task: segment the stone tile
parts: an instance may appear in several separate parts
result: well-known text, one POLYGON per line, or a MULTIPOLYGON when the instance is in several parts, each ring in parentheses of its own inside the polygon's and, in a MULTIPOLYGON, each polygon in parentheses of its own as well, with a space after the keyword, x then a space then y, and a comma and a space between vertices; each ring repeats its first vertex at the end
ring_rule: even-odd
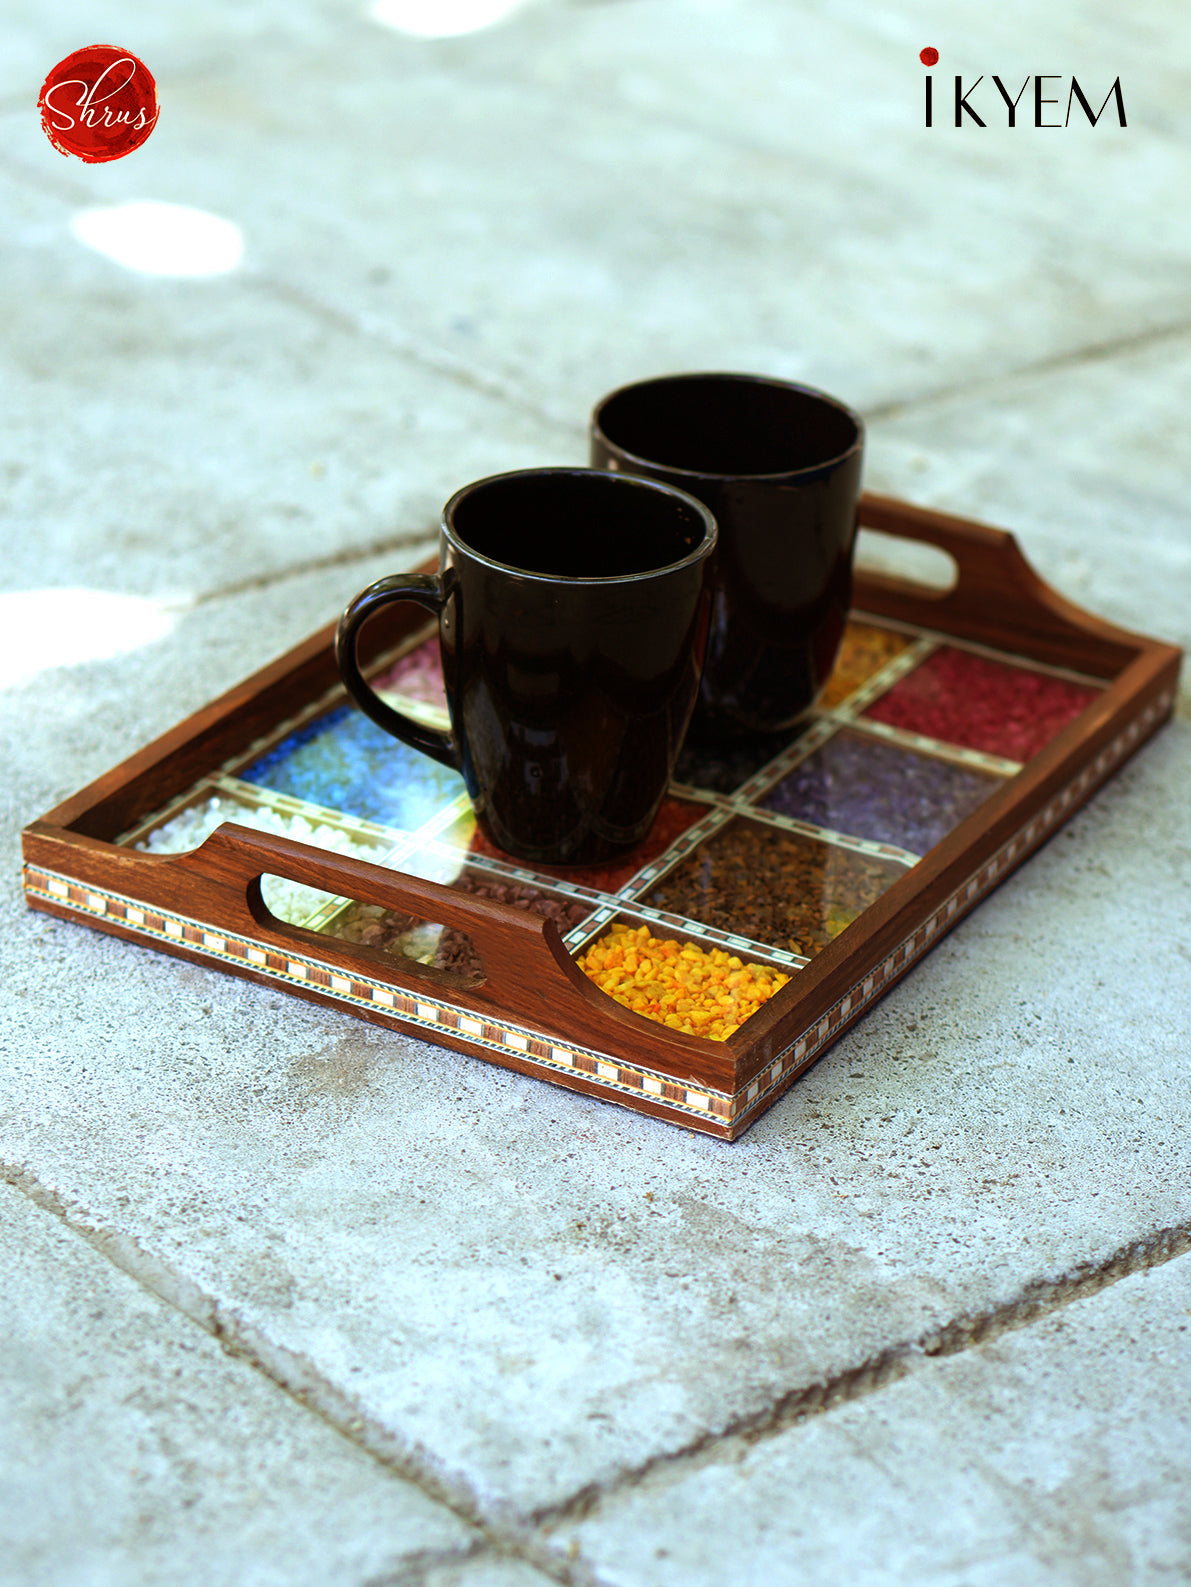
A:
MULTIPOLYGON (((426 44, 383 32, 346 5, 125 9, 130 45, 154 63, 171 110, 136 159, 85 172, 53 153, 23 99, 25 78, 102 29, 88 4, 20 14, 2 71, 0 199, 11 222, 5 281, 21 306, 4 333, 6 582, 11 593, 79 585, 122 631, 115 650, 38 651, 38 670, 0 698, 9 856, 21 824, 316 627, 427 532, 452 487, 497 468, 581 459, 587 405, 609 384, 668 367, 749 366, 812 380, 873 411, 870 483, 1008 524, 1061 589, 1121 622, 1179 637, 1187 632, 1179 485, 1185 470, 1186 116, 1176 92, 1184 14, 951 10, 941 71, 1122 73, 1131 124, 1054 134, 922 128, 919 49, 934 36, 937 13, 834 6, 543 3, 489 32, 426 44), (140 279, 72 243, 68 221, 83 206, 145 196, 201 206, 243 225, 249 248, 241 274, 200 283, 140 279)), ((12 870, 0 903, 0 1159, 183 1309, 241 1345, 366 1447, 410 1458, 465 1509, 513 1526, 768 1412, 785 1396, 1019 1303, 1187 1226, 1187 726, 1180 720, 901 985, 743 1140, 729 1148, 23 910, 12 870)), ((486 1553, 410 1565, 474 1587, 534 1568, 486 1553)), ((118 1367, 104 1398, 119 1404, 137 1381, 118 1367)))
POLYGON ((558 1579, 551 1573, 543 1573, 524 1561, 505 1557, 491 1556, 457 1562, 429 1562, 424 1574, 417 1576, 417 1587, 546 1587, 547 1583, 558 1579))
POLYGON ((51 1584, 110 1583, 117 1587, 184 1579, 258 1584, 377 1580, 413 1562, 461 1558, 476 1546, 476 1535, 451 1512, 365 1454, 123 1273, 48 1213, 5 1183, 0 1186, 0 1259, 6 1272, 4 1309, 5 1369, 0 1385, 0 1527, 5 1537, 3 1580, 51 1584))
MULTIPOLYGON (((412 40, 344 30, 344 66, 376 51, 399 84, 403 113, 387 125, 389 158, 359 173, 355 270, 336 262, 341 213, 299 233, 277 212, 267 229, 286 246, 262 263, 267 273, 355 310, 366 269, 391 272, 368 306, 391 328, 422 335, 581 425, 595 396, 622 380, 675 367, 754 367, 813 381, 866 406, 957 385, 1049 354, 1186 320, 1184 153, 1169 118, 1177 101, 1176 79, 1156 64, 1152 41, 1106 26, 1091 59, 1071 18, 1031 19, 1028 51, 1016 26, 975 21, 947 49, 967 72, 1031 70, 1025 57, 1078 62, 1086 79, 1121 73, 1136 86, 1136 121, 1105 148, 1110 128, 1071 129, 1045 144, 1046 131, 922 126, 921 30, 934 16, 873 19, 869 9, 794 10, 777 3, 751 9, 747 28, 732 8, 701 7, 695 29, 684 4, 526 8, 506 25, 431 54, 412 40), (481 237, 486 268, 474 268, 481 237)), ((378 104, 362 69, 355 94, 336 93, 334 105, 273 90, 274 132, 260 152, 286 190, 295 119, 339 114, 357 147, 374 133, 378 104)), ((317 158, 342 161, 340 146, 317 158)))
POLYGON ((1186 934, 1163 921, 1178 894, 1185 819, 1167 792, 1187 749, 1181 724, 1123 774, 1074 824, 960 928, 741 1141, 728 1147, 39 916, 7 911, 3 1160, 26 1167, 84 1226, 121 1232, 162 1291, 201 1317, 215 1313, 286 1382, 313 1376, 326 1415, 363 1418, 370 1437, 419 1451, 438 1480, 488 1510, 541 1508, 764 1410, 789 1390, 852 1370, 893 1347, 932 1337, 960 1315, 987 1316, 1189 1220, 1184 1086, 1186 934))
POLYGON ((773 1581, 882 1587, 897 1583, 966 1587, 1005 1582, 1093 1587, 1182 1581, 1191 1567, 1191 1421, 1183 1388, 1191 1362, 1191 1257, 1182 1257, 1051 1315, 1041 1322, 950 1358, 911 1362, 907 1378, 761 1438, 729 1439, 702 1461, 658 1467, 632 1489, 609 1496, 591 1517, 558 1532, 603 1582, 748 1587, 773 1581))
POLYGON ((870 422, 867 478, 869 487, 1011 529, 1042 577, 1078 605, 1136 631, 1191 647, 1191 538, 1187 530, 1185 484, 1191 465, 1191 444, 1186 427, 1172 419, 1191 403, 1191 339, 1180 336, 1034 373, 1025 373, 875 418, 870 422))
MULTIPOLYGON (((936 24, 931 13, 878 16, 851 6, 812 12, 775 3, 751 7, 746 28, 732 7, 700 7, 696 28, 679 0, 647 5, 529 5, 502 26, 459 40, 413 40, 372 24, 358 8, 322 12, 315 26, 250 30, 224 10, 199 26, 190 49, 166 45, 171 112, 133 162, 116 162, 87 185, 98 198, 154 195, 207 206, 246 227, 251 269, 264 288, 366 326, 409 353, 506 392, 578 444, 591 400, 620 380, 677 366, 755 367, 811 380, 867 406, 955 387, 1087 345, 1186 323, 1184 164, 1173 67, 1186 21, 1173 12, 1138 30, 1099 17, 1094 49, 1070 13, 1030 16, 1027 48, 1020 15, 954 17, 940 72, 1000 73, 1015 82, 1043 58, 1094 82, 1122 75, 1133 115, 1128 128, 923 127, 920 38, 936 24)), ((63 183, 62 164, 36 126, 20 122, 8 160, 28 180, 63 183)))
POLYGON ((24 311, 0 345, 9 408, 0 462, 11 539, 3 583, 16 591, 63 586, 152 595, 181 611, 224 590, 249 588, 274 575, 380 547, 398 556, 433 545, 440 508, 457 486, 503 469, 571 458, 543 444, 539 422, 451 377, 415 364, 336 314, 303 308, 238 278, 187 281, 138 279, 111 262, 88 256, 66 231, 64 208, 50 222, 41 203, 12 264, 24 311), (61 320, 64 295, 74 311, 68 335, 61 320))

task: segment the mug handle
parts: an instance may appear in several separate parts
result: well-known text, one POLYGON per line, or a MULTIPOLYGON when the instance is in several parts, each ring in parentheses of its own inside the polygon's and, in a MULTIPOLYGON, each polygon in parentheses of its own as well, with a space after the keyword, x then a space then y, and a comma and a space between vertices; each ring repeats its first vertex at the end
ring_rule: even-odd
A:
POLYGON ((360 670, 356 652, 358 632, 369 618, 387 604, 408 600, 433 612, 441 619, 443 608, 453 592, 454 578, 449 574, 398 574, 376 581, 351 601, 339 622, 335 640, 335 656, 345 687, 368 717, 389 734, 456 771, 461 771, 461 756, 455 735, 417 722, 384 702, 367 683, 360 670))

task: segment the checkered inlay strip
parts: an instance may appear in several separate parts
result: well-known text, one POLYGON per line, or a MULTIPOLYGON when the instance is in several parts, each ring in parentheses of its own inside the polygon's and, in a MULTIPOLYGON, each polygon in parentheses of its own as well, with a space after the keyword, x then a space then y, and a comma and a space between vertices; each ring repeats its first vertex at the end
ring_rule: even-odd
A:
POLYGON ((731 1122, 733 1102, 729 1093, 685 1082, 588 1047, 562 1043, 533 1030, 452 1005, 440 999, 352 974, 309 957, 293 955, 111 893, 94 889, 38 867, 25 866, 24 889, 29 895, 134 928, 139 934, 182 944, 225 963, 246 967, 279 980, 308 986, 347 1004, 375 1009, 434 1032, 453 1032, 475 1045, 497 1053, 513 1054, 547 1073, 578 1075, 603 1088, 653 1100, 685 1113, 731 1122))

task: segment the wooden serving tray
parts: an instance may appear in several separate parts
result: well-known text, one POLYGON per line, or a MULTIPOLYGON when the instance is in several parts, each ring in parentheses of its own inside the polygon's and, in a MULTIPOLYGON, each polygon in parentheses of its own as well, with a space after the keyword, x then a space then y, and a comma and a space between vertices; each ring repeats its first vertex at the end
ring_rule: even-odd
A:
MULTIPOLYGON (((620 867, 537 872, 484 846, 457 778, 367 727, 338 685, 331 624, 24 829, 24 889, 33 907, 286 990, 460 1051, 726 1139, 736 1138, 954 923, 1059 827, 1172 712, 1181 653, 1173 646, 1122 631, 1075 608, 1041 583, 1007 533, 870 494, 862 499, 861 525, 943 549, 957 564, 957 581, 947 594, 858 570, 852 622, 826 695, 797 737, 740 746, 720 758, 689 751, 651 838, 620 867), (782 969, 790 981, 724 1041, 685 1033, 623 1007, 582 973, 576 958, 615 921, 782 969)), ((402 605, 368 627, 360 645, 363 664, 402 695, 436 652, 416 608, 402 605)))

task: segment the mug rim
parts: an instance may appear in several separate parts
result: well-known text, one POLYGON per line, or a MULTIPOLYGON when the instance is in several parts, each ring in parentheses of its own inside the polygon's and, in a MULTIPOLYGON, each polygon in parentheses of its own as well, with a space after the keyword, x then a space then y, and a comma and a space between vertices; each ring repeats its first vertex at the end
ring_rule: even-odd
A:
POLYGON ((598 587, 632 583, 668 574, 694 565, 714 551, 718 538, 718 525, 712 512, 696 497, 677 486, 638 475, 600 468, 566 465, 524 468, 488 475, 456 490, 444 505, 440 518, 440 529, 453 548, 478 564, 525 579, 547 584, 576 585, 598 587), (543 477, 597 479, 603 482, 618 481, 636 488, 644 488, 670 497, 694 512, 703 525, 703 537, 687 554, 673 561, 627 573, 584 577, 550 573, 503 562, 479 550, 459 534, 453 523, 455 509, 464 498, 484 488, 512 481, 543 477))
POLYGON ((607 449, 634 464, 684 478, 729 481, 734 479, 763 481, 794 480, 837 466, 864 449, 865 433, 864 422, 860 414, 845 402, 820 388, 774 376, 721 370, 681 372, 629 381, 603 395, 593 407, 590 418, 591 436, 599 440, 607 449), (856 432, 853 441, 841 451, 801 467, 753 472, 690 468, 671 464, 632 451, 607 435, 600 422, 600 416, 612 401, 629 392, 701 381, 714 381, 765 386, 813 398, 842 414, 853 423, 856 432))

